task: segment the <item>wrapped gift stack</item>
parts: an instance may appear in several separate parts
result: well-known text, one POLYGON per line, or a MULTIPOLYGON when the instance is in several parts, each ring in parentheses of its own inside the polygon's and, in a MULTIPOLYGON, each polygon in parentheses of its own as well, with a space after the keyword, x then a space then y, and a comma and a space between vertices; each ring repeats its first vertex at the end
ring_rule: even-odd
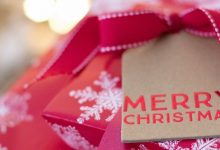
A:
POLYGON ((192 150, 220 150, 220 93, 219 88, 220 82, 219 78, 220 56, 220 14, 218 8, 220 8, 220 2, 216 0, 151 0, 107 1, 95 0, 92 9, 65 38, 53 47, 51 51, 39 60, 40 64, 31 67, 24 74, 0 100, 0 142, 3 150, 29 150, 33 149, 48 150, 52 149, 101 150, 192 150))

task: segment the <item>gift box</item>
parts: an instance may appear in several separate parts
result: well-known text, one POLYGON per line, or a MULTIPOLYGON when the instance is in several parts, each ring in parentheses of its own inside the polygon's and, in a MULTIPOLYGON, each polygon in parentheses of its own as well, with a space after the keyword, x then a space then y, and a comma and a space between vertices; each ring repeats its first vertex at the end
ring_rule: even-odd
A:
MULTIPOLYGON (((83 61, 83 66, 73 78, 70 84, 61 91, 50 103, 45 109, 42 116, 48 121, 52 129, 71 147, 75 149, 97 149, 107 126, 118 112, 122 104, 121 77, 121 57, 125 50, 139 47, 160 36, 167 33, 172 34, 177 33, 182 29, 197 36, 208 37, 214 37, 219 38, 218 32, 219 20, 219 16, 218 12, 199 8, 199 9, 188 10, 183 13, 166 15, 158 13, 141 10, 111 13, 97 16, 98 17, 91 17, 99 28, 99 32, 93 36, 99 36, 99 41, 97 45, 97 49, 94 50, 94 46, 90 47, 90 61, 83 61), (115 96, 118 94, 121 98, 115 96)), ((120 136, 120 117, 114 125, 110 125, 106 132, 99 149, 112 149, 112 145, 116 146, 120 149, 192 149, 198 149, 201 147, 210 148, 217 148, 219 140, 215 139, 181 140, 161 142, 152 142, 132 144, 122 144, 120 136), (113 138, 115 140, 109 140, 113 138)), ((70 70, 75 70, 75 68, 70 68, 70 70)), ((89 47, 85 48, 89 51, 89 47)))
MULTIPOLYGON (((218 12, 201 8, 184 10, 195 6, 190 3, 186 5, 180 5, 181 8, 171 5, 164 7, 172 9, 159 11, 166 1, 161 2, 156 5, 137 5, 129 11, 121 11, 93 16, 89 15, 83 19, 75 29, 68 35, 65 43, 58 47, 58 51, 55 55, 51 53, 40 61, 40 65, 29 70, 2 99, 0 105, 2 111, 0 112, 1 120, 0 125, 2 134, 0 136, 2 149, 31 149, 71 149, 116 149, 147 149, 218 149, 219 145, 219 138, 190 140, 179 140, 159 142, 145 142, 133 141, 133 144, 122 143, 121 134, 121 115, 120 111, 123 101, 123 94, 122 85, 126 79, 123 75, 121 67, 124 63, 121 57, 128 51, 136 50, 153 39, 158 38, 166 34, 180 34, 179 31, 184 30, 202 38, 209 37, 215 37, 219 40, 220 36, 219 31, 219 27, 220 21, 218 12), (67 145, 62 143, 49 128, 52 128, 55 132, 67 145), (143 9, 149 6, 158 8, 150 11, 143 9), (45 107, 42 115, 46 119, 47 123, 43 121, 40 115, 45 107), (25 142, 27 138, 30 138, 29 142, 25 142), (176 7, 175 11, 171 10, 176 7)), ((128 62, 137 62, 137 57, 132 61, 132 57, 128 62)), ((132 81, 137 81, 140 76, 136 76, 132 81)), ((130 87, 134 90, 138 91, 135 85, 130 87)), ((187 104, 181 104, 187 108, 187 104)), ((218 90, 215 94, 219 95, 218 90)))

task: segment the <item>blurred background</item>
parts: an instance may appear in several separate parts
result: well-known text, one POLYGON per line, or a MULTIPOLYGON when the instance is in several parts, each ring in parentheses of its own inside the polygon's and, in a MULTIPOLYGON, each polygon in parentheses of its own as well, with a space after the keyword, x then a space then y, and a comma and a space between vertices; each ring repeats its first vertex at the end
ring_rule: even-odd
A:
POLYGON ((71 30, 75 25, 88 11, 90 7, 91 1, 89 0, 0 0, 0 94, 2 94, 22 73, 29 65, 37 63, 37 58, 46 53, 50 48, 59 36, 61 36, 71 30))

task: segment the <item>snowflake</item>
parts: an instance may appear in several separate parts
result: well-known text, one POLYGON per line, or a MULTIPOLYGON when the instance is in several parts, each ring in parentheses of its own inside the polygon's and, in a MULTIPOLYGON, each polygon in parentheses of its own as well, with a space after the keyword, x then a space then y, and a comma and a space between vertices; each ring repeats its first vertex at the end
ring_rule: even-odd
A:
POLYGON ((105 109, 111 111, 111 115, 106 118, 105 120, 107 121, 111 121, 121 106, 122 104, 122 92, 121 88, 116 88, 117 84, 120 80, 120 78, 118 77, 113 77, 108 73, 106 71, 102 71, 100 74, 99 79, 94 81, 93 84, 101 88, 101 92, 100 90, 99 92, 94 90, 89 86, 82 90, 73 90, 69 92, 70 97, 73 97, 77 99, 79 104, 82 104, 86 102, 90 102, 92 101, 96 103, 92 106, 81 106, 80 109, 82 112, 77 120, 78 123, 82 124, 85 120, 89 120, 93 116, 95 120, 99 120, 101 119, 101 115, 105 109))
POLYGON ((194 150, 219 150, 217 143, 219 143, 220 141, 220 139, 216 138, 212 138, 214 139, 197 139, 195 143, 193 143, 191 149, 194 150))
POLYGON ((28 109, 28 105, 27 102, 30 98, 31 97, 29 93, 25 93, 21 95, 19 94, 13 93, 9 93, 2 97, 0 97, 0 133, 5 133, 7 132, 7 128, 12 127, 22 122, 23 121, 30 121, 32 120, 32 116, 27 114, 28 109))
POLYGON ((3 147, 0 143, 0 150, 8 150, 8 148, 7 147, 3 147))
POLYGON ((137 148, 131 148, 131 150, 149 150, 144 144, 140 144, 140 146, 139 144, 137 148))
POLYGON ((173 141, 159 142, 159 146, 165 149, 170 150, 219 150, 218 145, 217 145, 220 141, 220 139, 216 138, 212 139, 197 139, 195 143, 194 141, 191 145, 191 148, 183 148, 180 146, 178 146, 178 145, 180 141, 173 141))
POLYGON ((179 141, 175 140, 176 141, 172 141, 160 142, 158 143, 160 147, 162 147, 166 149, 172 150, 176 150, 176 148, 179 143, 179 141))
POLYGON ((161 147, 167 150, 189 150, 189 148, 183 148, 179 146, 178 145, 180 141, 178 140, 172 140, 174 141, 170 141, 160 142, 158 143, 160 147, 161 147))
POLYGON ((66 127, 56 124, 52 124, 51 126, 54 131, 64 140, 67 144, 68 145, 72 148, 78 150, 97 150, 97 147, 96 147, 91 144, 83 137, 82 137, 76 128, 71 126, 66 126, 66 127))

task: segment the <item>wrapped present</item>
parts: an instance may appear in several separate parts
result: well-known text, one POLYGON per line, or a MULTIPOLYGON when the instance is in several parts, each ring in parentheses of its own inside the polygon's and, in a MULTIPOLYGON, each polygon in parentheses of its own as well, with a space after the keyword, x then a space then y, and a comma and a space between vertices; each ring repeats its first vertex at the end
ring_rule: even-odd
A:
MULTIPOLYGON (((201 8, 187 10, 180 14, 173 13, 166 15, 144 10, 139 10, 111 13, 103 14, 98 16, 88 17, 88 20, 92 19, 100 30, 93 36, 99 40, 94 42, 90 48, 86 47, 88 55, 82 62, 82 66, 74 76, 70 84, 59 93, 44 110, 43 115, 49 123, 53 130, 71 147, 75 149, 97 149, 100 141, 109 121, 111 121, 119 109, 122 103, 122 97, 120 101, 118 96, 122 96, 119 81, 121 77, 121 52, 123 56, 125 50, 139 47, 164 34, 172 34, 177 33, 183 29, 190 33, 203 38, 208 37, 216 37, 219 41, 219 29, 218 29, 220 17, 218 12, 201 8)), ((119 118, 115 126, 110 126, 100 146, 101 149, 111 149, 113 145, 119 148, 124 149, 181 149, 199 148, 204 146, 207 148, 218 148, 219 139, 213 139, 181 140, 162 142, 151 142, 143 143, 137 142, 137 144, 122 144, 120 137, 120 120, 119 118), (213 145, 206 145, 211 142, 213 145), (114 138, 111 143, 111 138, 114 138)), ((63 72, 71 72, 75 73, 76 67, 68 68, 68 63, 64 63, 64 69, 60 68, 63 72)), ((66 60, 65 56, 61 56, 58 61, 66 60)), ((83 44, 80 49, 83 49, 83 44)), ((94 26, 90 28, 92 30, 94 26)))
MULTIPOLYGON (((122 57, 128 49, 140 47, 152 40, 166 34, 179 34, 179 31, 184 30, 202 38, 209 37, 216 37, 219 41, 220 35, 219 31, 220 17, 219 12, 202 8, 192 9, 187 9, 195 6, 189 0, 186 5, 179 5, 181 8, 173 10, 174 5, 164 5, 171 4, 164 1, 159 1, 159 3, 152 3, 146 6, 142 2, 134 7, 129 11, 122 11, 85 17, 67 38, 67 42, 58 46, 58 51, 55 55, 50 53, 40 65, 35 68, 31 68, 3 98, 0 104, 1 110, 0 115, 1 119, 0 126, 1 132, 0 139, 1 143, 0 148, 5 149, 68 149, 70 148, 82 150, 91 149, 112 149, 114 145, 119 149, 218 149, 219 141, 218 137, 214 139, 180 140, 160 142, 140 142, 136 141, 136 144, 123 144, 121 141, 120 129, 121 115, 119 110, 122 105, 123 97, 121 86, 125 80, 122 76, 121 63, 122 65, 122 57), (54 134, 49 128, 50 126, 63 140, 67 145, 63 144, 54 134), (47 121, 49 126, 43 120, 40 116, 44 107, 43 116, 47 121), (143 9, 147 7, 153 7, 151 11, 143 9), (112 121, 117 112, 119 117, 112 121), (169 8, 169 10, 163 10, 162 7, 169 8)), ((182 106, 188 107, 187 104, 181 102, 182 106)), ((204 103, 208 105, 209 98, 204 103)), ((135 90, 135 86, 131 86, 135 90)), ((137 80, 137 77, 132 80, 137 80)))

